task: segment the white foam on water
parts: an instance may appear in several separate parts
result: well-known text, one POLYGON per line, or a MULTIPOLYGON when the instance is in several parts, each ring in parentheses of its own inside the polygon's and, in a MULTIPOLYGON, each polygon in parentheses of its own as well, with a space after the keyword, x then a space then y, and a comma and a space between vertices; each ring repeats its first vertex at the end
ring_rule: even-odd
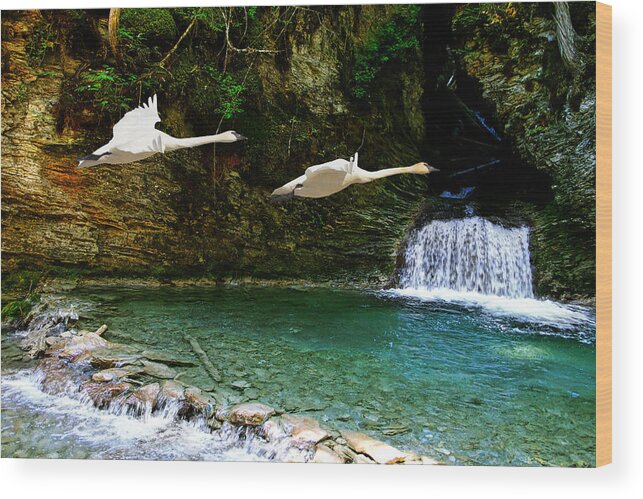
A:
MULTIPOLYGON (((201 424, 176 419, 166 415, 171 413, 160 411, 143 418, 137 418, 126 414, 97 409, 92 405, 76 398, 74 394, 60 394, 54 395, 43 392, 40 387, 40 377, 29 370, 23 370, 16 373, 2 375, 2 393, 3 405, 25 409, 32 414, 43 414, 47 416, 46 427, 34 429, 39 433, 57 438, 64 438, 86 448, 92 458, 159 459, 238 461, 266 461, 274 459, 278 452, 268 443, 257 438, 241 438, 238 431, 205 432, 201 424)), ((48 449, 38 449, 42 455, 46 455, 48 449)), ((10 431, 3 423, 3 431, 10 431)))
POLYGON ((590 310, 583 307, 563 304, 548 300, 543 300, 532 298, 514 298, 441 288, 433 289, 420 289, 406 288, 404 289, 391 289, 383 291, 384 294, 418 299, 424 301, 437 301, 455 303, 467 307, 481 308, 485 311, 497 316, 513 318, 528 322, 553 326, 560 329, 570 329, 593 324, 594 320, 590 310))

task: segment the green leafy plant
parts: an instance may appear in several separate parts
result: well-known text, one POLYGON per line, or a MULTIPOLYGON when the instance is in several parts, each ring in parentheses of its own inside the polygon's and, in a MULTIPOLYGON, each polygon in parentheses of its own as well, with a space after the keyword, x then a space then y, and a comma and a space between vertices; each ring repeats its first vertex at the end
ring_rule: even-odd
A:
POLYGON ((390 20, 378 29, 367 41, 355 57, 354 80, 354 87, 353 92, 356 97, 361 98, 367 97, 372 83, 387 65, 393 62, 406 62, 412 52, 419 47, 419 40, 417 36, 417 24, 421 6, 413 5, 399 5, 390 20))
POLYGON ((24 319, 29 313, 33 307, 39 300, 39 295, 31 292, 25 299, 15 300, 8 303, 2 307, 0 314, 3 321, 14 319, 24 319))
POLYGON ((48 50, 52 49, 54 45, 52 38, 53 33, 51 25, 48 23, 43 22, 34 26, 33 30, 29 36, 26 43, 26 49, 27 59, 30 65, 36 67, 41 66, 48 50))
POLYGON ((214 84, 212 88, 216 102, 215 112, 221 115, 225 119, 231 119, 243 112, 242 106, 244 102, 243 94, 245 90, 245 86, 237 81, 233 75, 229 73, 224 74, 218 70, 214 64, 206 64, 202 68, 214 84))
POLYGON ((124 76, 113 67, 105 64, 101 69, 90 69, 82 73, 80 79, 80 83, 75 90, 81 97, 91 102, 105 114, 114 115, 124 112, 130 109, 133 104, 132 99, 127 96, 131 93, 131 89, 137 82, 136 75, 124 76))

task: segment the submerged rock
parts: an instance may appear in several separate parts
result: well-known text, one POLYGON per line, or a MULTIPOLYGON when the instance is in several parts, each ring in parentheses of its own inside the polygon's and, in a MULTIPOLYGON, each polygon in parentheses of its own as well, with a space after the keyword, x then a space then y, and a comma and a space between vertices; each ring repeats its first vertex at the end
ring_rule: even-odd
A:
POLYGON ((244 403, 232 407, 228 413, 228 419, 233 424, 251 426, 259 426, 276 413, 275 409, 262 403, 244 403))
POLYGON ((340 433, 348 444, 350 448, 359 453, 367 455, 379 464, 391 464, 404 462, 407 457, 407 454, 385 443, 371 437, 363 433, 345 430, 340 433))
POLYGON ((158 350, 147 349, 142 351, 141 356, 151 361, 158 362, 168 365, 191 367, 197 366, 198 365, 194 360, 184 357, 179 356, 158 350))
POLYGON ((251 388, 251 384, 243 380, 235 380, 230 383, 231 386, 236 389, 243 390, 250 388, 251 388))
POLYGON ((166 379, 172 379, 176 377, 178 373, 174 370, 166 365, 161 363, 149 361, 142 359, 143 368, 144 372, 149 375, 157 378, 166 379))

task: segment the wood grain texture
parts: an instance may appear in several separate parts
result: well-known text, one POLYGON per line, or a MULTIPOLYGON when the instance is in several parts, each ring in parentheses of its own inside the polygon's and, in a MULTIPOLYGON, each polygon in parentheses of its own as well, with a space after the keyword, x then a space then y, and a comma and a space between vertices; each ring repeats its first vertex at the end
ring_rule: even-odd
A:
POLYGON ((596 42, 597 62, 596 66, 597 98, 597 265, 596 271, 597 317, 596 366, 597 372, 596 425, 596 467, 611 463, 612 459, 612 280, 612 229, 611 225, 612 209, 612 83, 611 78, 612 56, 612 9, 609 5, 596 3, 596 42))

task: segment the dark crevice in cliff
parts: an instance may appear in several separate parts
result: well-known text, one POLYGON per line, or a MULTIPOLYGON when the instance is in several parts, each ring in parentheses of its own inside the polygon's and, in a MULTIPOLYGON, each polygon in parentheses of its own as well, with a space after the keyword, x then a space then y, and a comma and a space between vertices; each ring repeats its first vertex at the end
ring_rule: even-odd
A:
POLYGON ((426 82, 423 104, 426 129, 425 154, 432 164, 441 169, 441 174, 431 178, 432 192, 436 194, 445 191, 456 193, 467 187, 475 187, 472 195, 481 210, 491 214, 503 203, 509 203, 518 199, 543 204, 551 199, 550 179, 548 175, 523 161, 514 151, 511 138, 503 134, 504 125, 496 115, 494 104, 483 96, 483 89, 479 81, 468 75, 454 48, 460 43, 450 24, 459 5, 453 4, 425 6, 423 12, 424 34, 423 47, 426 82))

